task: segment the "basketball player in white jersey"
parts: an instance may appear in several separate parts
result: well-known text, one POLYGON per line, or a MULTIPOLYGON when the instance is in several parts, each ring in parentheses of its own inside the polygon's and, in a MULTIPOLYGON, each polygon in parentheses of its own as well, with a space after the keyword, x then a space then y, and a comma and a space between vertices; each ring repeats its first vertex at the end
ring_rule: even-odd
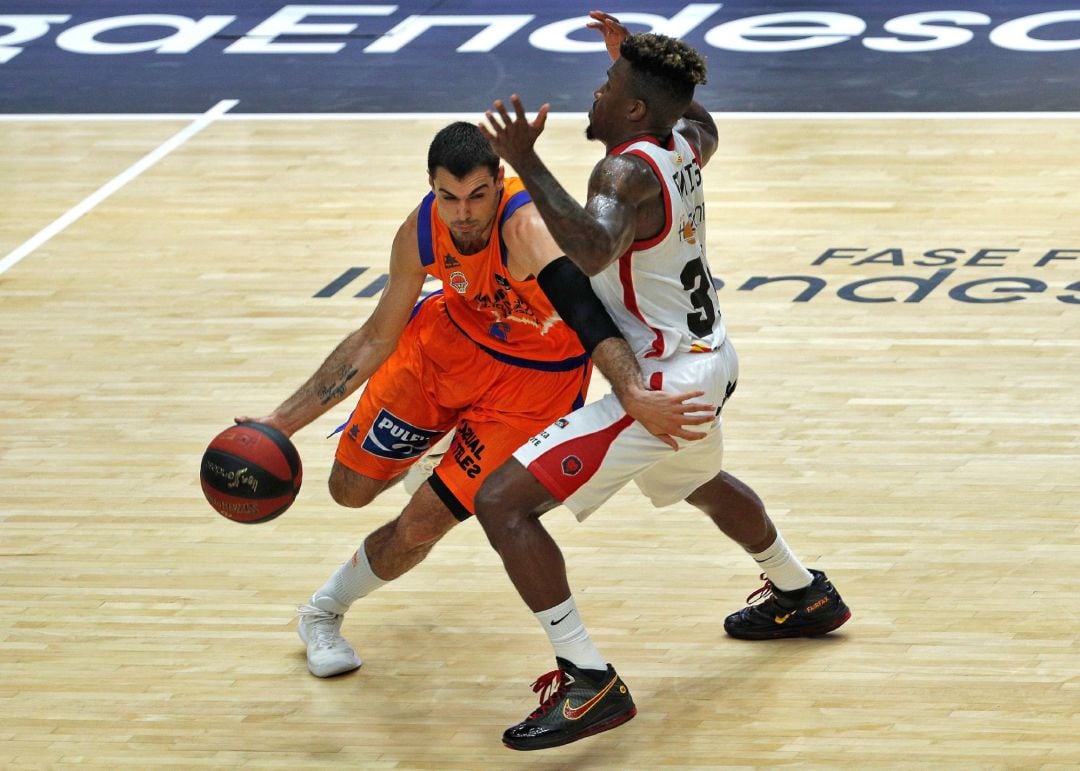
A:
POLYGON ((747 639, 813 636, 830 632, 850 618, 850 612, 823 572, 807 570, 786 546, 753 490, 720 468, 722 449, 720 408, 735 389, 739 362, 722 320, 705 253, 705 208, 701 172, 716 148, 718 131, 708 112, 693 99, 694 86, 705 82, 705 63, 699 54, 681 41, 654 34, 632 35, 610 15, 593 11, 594 27, 602 32, 614 62, 595 96, 587 136, 605 143, 606 155, 593 169, 584 208, 561 186, 536 155, 534 144, 545 124, 547 104, 530 123, 518 96, 512 96, 513 118, 498 100, 482 126, 496 151, 519 172, 553 238, 585 275, 635 353, 645 382, 650 388, 703 394, 703 401, 717 406, 715 419, 695 441, 656 437, 625 413, 612 393, 570 414, 530 440, 488 478, 477 497, 476 514, 523 599, 535 613, 554 647, 558 669, 538 679, 533 688, 542 694, 540 707, 502 735, 505 745, 522 751, 557 746, 615 727, 633 717, 637 710, 626 686, 588 637, 570 591, 562 554, 538 518, 561 501, 582 520, 632 479, 657 508, 683 500, 703 511, 761 565, 767 583, 747 600, 764 599, 727 617, 724 628, 730 636, 747 639))

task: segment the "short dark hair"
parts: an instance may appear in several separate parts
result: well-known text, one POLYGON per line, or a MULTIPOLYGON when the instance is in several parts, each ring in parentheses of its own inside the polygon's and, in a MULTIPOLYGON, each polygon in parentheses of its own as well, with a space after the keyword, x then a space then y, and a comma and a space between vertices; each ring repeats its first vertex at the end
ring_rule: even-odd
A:
POLYGON ((704 58, 688 44, 674 38, 654 33, 637 33, 624 39, 620 47, 621 56, 627 60, 631 66, 633 88, 637 96, 643 99, 652 110, 675 123, 691 103, 696 85, 706 84, 706 66, 704 58))
POLYGON ((430 145, 428 155, 428 173, 433 176, 437 168, 441 167, 460 179, 478 167, 485 166, 495 177, 500 163, 499 157, 476 125, 461 120, 447 126, 438 132, 430 145))

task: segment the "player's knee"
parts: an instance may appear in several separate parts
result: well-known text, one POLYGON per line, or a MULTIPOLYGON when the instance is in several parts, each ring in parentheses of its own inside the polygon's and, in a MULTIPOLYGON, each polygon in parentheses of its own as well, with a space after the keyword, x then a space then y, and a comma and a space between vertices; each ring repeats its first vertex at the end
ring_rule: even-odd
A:
POLYGON ((474 508, 475 516, 487 535, 490 542, 494 548, 498 550, 498 539, 494 530, 499 527, 498 514, 499 510, 497 506, 498 496, 493 485, 493 480, 490 475, 484 482, 474 498, 474 508))
POLYGON ((491 479, 490 475, 480 487, 474 498, 474 508, 475 516, 482 526, 487 527, 486 523, 494 510, 495 497, 490 486, 491 479))
POLYGON ((356 508, 365 506, 373 500, 378 491, 367 478, 362 476, 335 462, 328 481, 329 492, 334 501, 343 507, 356 508))
POLYGON ((508 503, 507 498, 502 490, 497 470, 482 485, 475 498, 475 516, 483 528, 493 548, 499 552, 499 544, 512 537, 515 530, 527 516, 527 513, 508 503))
POLYGON ((499 514, 506 511, 505 498, 506 500, 502 470, 500 467, 486 478, 474 498, 474 510, 477 518, 486 528, 488 523, 495 524, 499 514))
POLYGON ((332 480, 329 485, 329 489, 331 496, 335 502, 344 507, 355 508, 359 508, 367 505, 372 501, 373 496, 365 492, 356 489, 347 485, 336 484, 332 480))

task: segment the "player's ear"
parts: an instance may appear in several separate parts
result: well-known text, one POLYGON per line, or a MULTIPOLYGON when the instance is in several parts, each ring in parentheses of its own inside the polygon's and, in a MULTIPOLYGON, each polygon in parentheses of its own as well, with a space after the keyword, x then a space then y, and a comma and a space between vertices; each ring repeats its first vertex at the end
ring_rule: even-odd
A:
POLYGON ((496 173, 495 177, 495 181, 497 186, 501 186, 503 184, 505 175, 505 167, 500 164, 496 173))
POLYGON ((429 172, 428 178, 429 186, 432 190, 434 193, 434 179, 433 175, 429 172))
POLYGON ((634 99, 630 101, 627 113, 628 119, 634 122, 644 121, 648 112, 648 108, 645 102, 640 99, 634 99))

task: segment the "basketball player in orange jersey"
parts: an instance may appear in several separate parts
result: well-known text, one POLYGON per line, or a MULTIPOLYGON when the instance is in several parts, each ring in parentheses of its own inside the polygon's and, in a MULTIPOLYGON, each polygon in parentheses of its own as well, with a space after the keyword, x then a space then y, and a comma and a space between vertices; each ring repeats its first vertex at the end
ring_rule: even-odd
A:
MULTIPOLYGON (((704 83, 705 63, 698 53, 681 41, 655 34, 632 35, 610 15, 596 11, 591 26, 601 31, 614 62, 594 99, 587 136, 605 143, 606 155, 593 169, 584 208, 564 190, 537 155, 533 145, 544 127, 547 104, 530 123, 518 96, 511 96, 515 117, 497 100, 483 128, 498 153, 518 170, 553 237, 584 273, 633 349, 653 388, 703 392, 705 399, 721 406, 735 389, 739 363, 722 321, 705 254, 705 208, 701 171, 716 148, 718 131, 709 113, 693 99, 695 85, 704 83)), ((657 507, 683 500, 710 516, 717 526, 753 556, 768 579, 757 595, 765 600, 726 617, 725 630, 735 638, 758 639, 820 635, 836 629, 851 613, 823 572, 807 570, 787 547, 753 490, 721 469, 722 443, 719 410, 700 441, 679 444, 676 452, 654 437, 609 395, 560 420, 530 440, 488 478, 477 498, 476 514, 525 603, 533 610, 553 645, 558 668, 534 682, 542 704, 523 721, 505 731, 504 744, 522 751, 562 745, 619 725, 635 716, 636 708, 627 687, 591 641, 570 592, 562 552, 540 523, 540 515, 562 502, 582 520, 632 479, 657 507)))
POLYGON ((398 517, 373 531, 300 610, 298 633, 306 644, 309 671, 323 678, 358 668, 362 661, 340 633, 342 618, 353 602, 416 566, 455 524, 473 515, 475 493, 487 475, 531 435, 583 402, 591 373, 586 348, 626 401, 627 408, 670 442, 697 436, 683 427, 707 420, 688 399, 646 389, 633 355, 580 273, 567 275, 566 264, 519 179, 505 177, 498 158, 477 127, 460 121, 439 131, 428 150, 430 192, 399 227, 391 250, 389 280, 371 317, 336 348, 308 381, 270 414, 257 420, 291 435, 368 382, 339 440, 328 486, 335 501, 346 507, 363 507, 398 480, 441 436, 456 428, 453 442, 430 478, 416 492, 398 517), (444 290, 416 304, 428 274, 441 279, 444 290), (562 268, 554 285, 546 269, 554 260, 562 268))

